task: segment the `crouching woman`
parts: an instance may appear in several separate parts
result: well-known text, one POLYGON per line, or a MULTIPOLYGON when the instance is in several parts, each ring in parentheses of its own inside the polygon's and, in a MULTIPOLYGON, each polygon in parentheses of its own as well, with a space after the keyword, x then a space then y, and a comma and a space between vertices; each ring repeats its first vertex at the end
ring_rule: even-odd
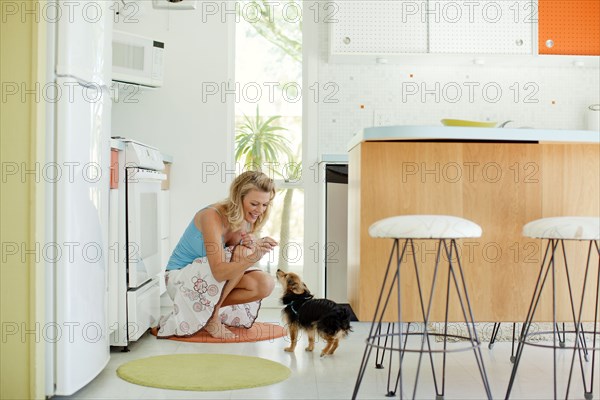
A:
POLYGON ((248 171, 238 176, 231 185, 229 198, 204 208, 196 213, 174 250, 167 265, 166 280, 167 291, 173 302, 173 310, 161 318, 157 337, 190 336, 203 329, 212 336, 218 338, 232 338, 236 336, 225 326, 251 327, 258 314, 261 300, 270 295, 274 286, 274 279, 254 265, 278 244, 270 236, 258 239, 254 236, 266 222, 275 193, 274 181, 262 172, 248 171))

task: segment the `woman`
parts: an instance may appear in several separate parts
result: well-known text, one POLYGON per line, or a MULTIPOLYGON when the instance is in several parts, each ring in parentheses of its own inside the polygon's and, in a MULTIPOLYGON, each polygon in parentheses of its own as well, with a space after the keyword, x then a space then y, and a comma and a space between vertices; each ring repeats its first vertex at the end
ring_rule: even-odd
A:
POLYGON ((205 208, 196 213, 173 252, 167 266, 166 280, 167 290, 174 303, 173 312, 161 318, 157 337, 190 336, 203 328, 215 338, 231 338, 236 336, 223 325, 250 327, 256 318, 260 304, 260 300, 270 295, 274 286, 274 279, 254 265, 278 243, 268 236, 257 240, 254 235, 266 223, 275 193, 274 181, 262 172, 248 171, 238 176, 231 185, 229 199, 205 208))

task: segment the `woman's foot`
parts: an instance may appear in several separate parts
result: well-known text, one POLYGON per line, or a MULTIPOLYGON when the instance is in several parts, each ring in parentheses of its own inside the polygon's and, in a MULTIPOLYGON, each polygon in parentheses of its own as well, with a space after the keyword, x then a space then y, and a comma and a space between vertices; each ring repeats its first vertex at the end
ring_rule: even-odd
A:
POLYGON ((211 320, 206 324, 204 328, 209 335, 215 338, 220 339, 233 339, 237 337, 235 334, 228 329, 219 321, 211 320))

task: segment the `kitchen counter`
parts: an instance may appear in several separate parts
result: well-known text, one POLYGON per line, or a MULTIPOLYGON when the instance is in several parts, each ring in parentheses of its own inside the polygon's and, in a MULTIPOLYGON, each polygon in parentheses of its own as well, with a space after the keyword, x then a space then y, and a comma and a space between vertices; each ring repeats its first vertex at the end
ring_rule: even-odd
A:
POLYGON ((586 143, 600 143, 600 133, 592 131, 572 130, 519 129, 509 128, 486 128, 431 126, 385 126, 364 128, 352 137, 347 147, 349 151, 363 141, 433 140, 505 141, 524 142, 563 142, 586 143))
POLYGON ((348 154, 331 153, 327 153, 325 154, 321 154, 318 161, 320 163, 342 164, 347 164, 348 162, 348 154))
MULTIPOLYGON (((543 241, 522 237, 522 228, 526 223, 539 218, 570 215, 597 216, 600 212, 600 136, 597 132, 585 131, 400 126, 363 129, 349 144, 348 225, 348 299, 360 321, 371 321, 393 240, 373 239, 368 235, 368 227, 378 220, 396 215, 423 214, 453 215, 469 219, 480 225, 484 231, 481 238, 460 240, 458 244, 475 318, 479 321, 521 321, 525 318, 543 255, 543 241)), ((415 299, 419 296, 412 264, 403 270, 403 317, 408 321, 417 321, 423 317, 415 299)), ((570 264, 574 266, 571 281, 573 288, 581 288, 586 250, 581 242, 572 241, 566 244, 570 264)), ((435 259, 434 243, 430 241, 415 241, 417 260, 424 265, 422 280, 428 281, 435 259)), ((438 311, 431 313, 434 320, 443 321, 444 284, 437 284, 433 303, 438 311)), ((552 300, 543 296, 536 315, 538 321, 552 321, 552 300)), ((567 320, 571 316, 566 288, 557 307, 558 319, 567 320)), ((451 307, 449 319, 455 321, 462 320, 461 307, 451 307)), ((390 307, 385 319, 395 320, 398 311, 390 307)), ((586 309, 584 319, 593 318, 593 310, 586 309)), ((556 264, 563 275, 562 259, 556 264)), ((423 290, 429 294, 429 281, 423 290)), ((565 276, 558 275, 562 283, 565 276)))

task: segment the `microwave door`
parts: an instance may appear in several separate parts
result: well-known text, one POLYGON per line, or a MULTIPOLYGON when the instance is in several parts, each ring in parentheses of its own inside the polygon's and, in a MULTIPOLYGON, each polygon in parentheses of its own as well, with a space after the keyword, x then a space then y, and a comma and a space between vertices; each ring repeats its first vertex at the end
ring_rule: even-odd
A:
POLYGON ((112 55, 112 79, 118 81, 128 83, 136 83, 151 86, 153 85, 152 78, 153 50, 152 42, 145 38, 134 35, 130 35, 119 32, 113 32, 112 55))

